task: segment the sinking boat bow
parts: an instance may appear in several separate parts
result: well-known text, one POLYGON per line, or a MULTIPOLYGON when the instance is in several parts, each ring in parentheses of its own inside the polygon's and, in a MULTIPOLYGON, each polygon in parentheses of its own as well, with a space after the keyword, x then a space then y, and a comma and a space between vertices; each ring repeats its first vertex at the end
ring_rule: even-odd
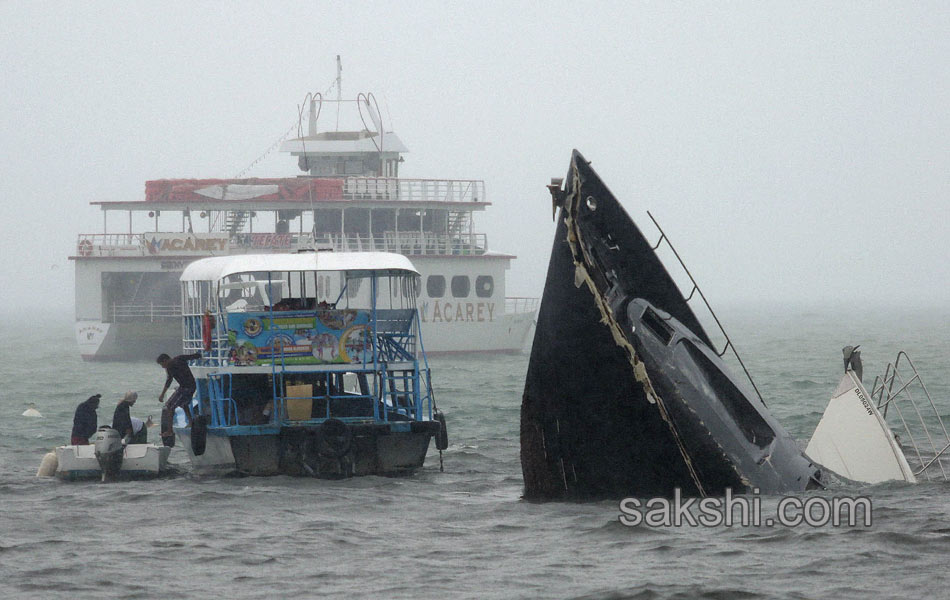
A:
POLYGON ((579 152, 575 151, 564 187, 550 185, 557 215, 557 227, 526 380, 521 419, 522 464, 527 498, 598 497, 672 495, 675 488, 694 496, 721 494, 727 487, 736 490, 760 488, 764 493, 806 488, 817 473, 795 442, 768 413, 763 403, 735 381, 715 351, 705 331, 647 240, 579 152))

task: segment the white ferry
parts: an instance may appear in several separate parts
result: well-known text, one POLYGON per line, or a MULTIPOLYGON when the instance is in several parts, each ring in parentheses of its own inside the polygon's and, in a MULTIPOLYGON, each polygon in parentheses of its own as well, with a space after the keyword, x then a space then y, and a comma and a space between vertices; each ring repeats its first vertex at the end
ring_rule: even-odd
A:
MULTIPOLYGON (((92 202, 103 211, 103 233, 79 235, 75 253, 76 335, 82 357, 87 360, 154 358, 159 352, 175 353, 182 345, 179 277, 191 261, 212 256, 327 250, 346 252, 391 252, 409 256, 422 277, 418 301, 427 353, 466 352, 520 352, 535 318, 537 298, 506 297, 506 272, 515 256, 489 250, 486 234, 475 231, 473 215, 489 207, 483 180, 407 179, 398 176, 407 148, 393 131, 385 131, 373 94, 359 94, 355 100, 324 100, 320 94, 308 94, 309 119, 302 119, 297 138, 284 140, 279 149, 297 158, 304 175, 289 178, 183 179, 147 181, 144 200, 92 202), (324 104, 351 110, 363 118, 363 130, 318 130, 318 119, 324 104)), ((320 300, 336 298, 337 292, 324 281, 318 291, 320 300)), ((234 289, 236 300, 243 290, 234 289)))

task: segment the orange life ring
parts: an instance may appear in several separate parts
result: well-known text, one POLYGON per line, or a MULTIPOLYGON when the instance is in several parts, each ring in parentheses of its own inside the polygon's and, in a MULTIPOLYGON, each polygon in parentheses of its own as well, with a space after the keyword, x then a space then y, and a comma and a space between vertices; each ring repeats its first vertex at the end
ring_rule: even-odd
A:
POLYGON ((212 349, 212 332, 215 326, 215 319, 207 310, 202 317, 202 339, 204 350, 209 351, 212 349))
POLYGON ((87 257, 91 255, 93 250, 93 246, 90 240, 84 239, 79 242, 78 249, 80 256, 87 257))

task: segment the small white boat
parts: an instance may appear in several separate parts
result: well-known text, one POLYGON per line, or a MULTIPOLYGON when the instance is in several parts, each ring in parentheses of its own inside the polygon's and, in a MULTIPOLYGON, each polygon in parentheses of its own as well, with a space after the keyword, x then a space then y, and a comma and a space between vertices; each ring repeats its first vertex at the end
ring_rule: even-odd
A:
MULTIPOLYGON (((55 476, 68 480, 102 478, 103 474, 96 448, 109 441, 110 436, 118 436, 112 428, 102 427, 92 438, 89 445, 66 445, 55 448, 56 464, 55 476)), ((122 459, 115 477, 119 479, 135 479, 161 476, 167 471, 167 461, 171 448, 152 444, 127 444, 122 451, 122 459)))
POLYGON ((915 483, 916 479, 893 433, 880 413, 872 403, 870 395, 853 369, 849 367, 833 395, 805 451, 808 456, 826 468, 852 480, 871 484, 892 480, 915 483))
POLYGON ((854 481, 873 484, 888 481, 915 483, 922 479, 950 481, 950 469, 940 460, 950 449, 950 434, 916 368, 904 352, 899 352, 897 359, 886 367, 884 375, 876 378, 869 393, 862 383, 862 367, 857 347, 847 346, 844 350, 845 373, 833 395, 805 451, 808 456, 827 469, 854 481), (889 409, 900 437, 893 431, 887 420, 889 409))

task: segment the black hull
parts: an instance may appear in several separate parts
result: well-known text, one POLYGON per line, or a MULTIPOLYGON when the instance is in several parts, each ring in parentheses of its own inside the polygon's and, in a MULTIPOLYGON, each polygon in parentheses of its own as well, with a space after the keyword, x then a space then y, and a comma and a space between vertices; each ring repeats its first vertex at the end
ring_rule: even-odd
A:
POLYGON ((209 428, 201 455, 195 456, 191 427, 178 431, 198 472, 233 472, 253 476, 283 475, 332 479, 371 475, 394 476, 409 474, 423 466, 430 442, 440 429, 436 421, 413 422, 409 431, 392 431, 389 426, 366 424, 349 425, 349 439, 343 444, 327 443, 319 426, 284 427, 274 434, 229 435, 223 431, 209 428))
POLYGON ((754 487, 766 493, 806 489, 816 472, 794 441, 768 413, 763 404, 732 379, 723 363, 709 349, 709 338, 643 235, 580 154, 575 151, 563 192, 557 194, 558 222, 527 375, 521 415, 521 453, 526 498, 538 499, 670 496, 677 487, 690 496, 719 495, 727 488, 742 492, 754 487), (663 313, 664 322, 675 325, 674 334, 660 340, 642 321, 646 308, 663 313), (687 343, 700 350, 687 353, 687 343))

